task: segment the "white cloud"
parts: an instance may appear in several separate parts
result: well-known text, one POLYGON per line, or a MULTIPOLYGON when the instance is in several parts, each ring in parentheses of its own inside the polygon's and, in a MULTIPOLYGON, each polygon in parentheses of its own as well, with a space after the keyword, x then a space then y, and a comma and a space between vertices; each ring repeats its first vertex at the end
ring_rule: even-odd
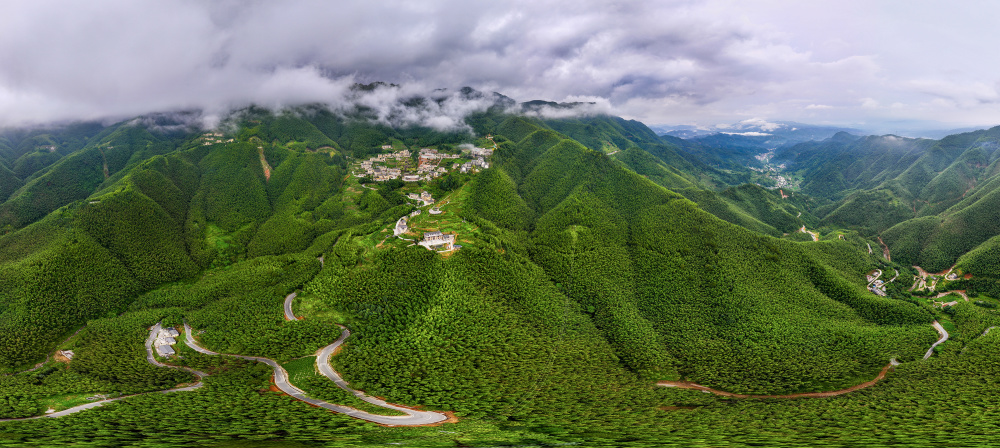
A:
POLYGON ((739 123, 742 128, 751 127, 756 127, 763 131, 768 132, 776 130, 785 126, 779 123, 773 123, 761 118, 753 118, 744 120, 739 123))
POLYGON ((722 132, 720 133, 730 135, 751 136, 770 136, 774 134, 768 133, 752 131, 751 131, 749 132, 722 132))
MULTIPOLYGON (((7 4, 0 22, 0 124, 131 115, 160 110, 203 108, 211 112, 251 102, 274 105, 308 101, 335 103, 351 96, 344 91, 353 82, 387 81, 409 86, 397 92, 471 86, 525 100, 582 97, 600 109, 655 124, 736 122, 753 116, 792 121, 822 113, 824 119, 846 122, 911 119, 930 120, 1000 121, 1000 91, 996 84, 1000 62, 981 57, 1000 44, 992 19, 1000 12, 1000 4, 976 4, 977 13, 927 0, 916 0, 904 8, 858 0, 804 2, 707 0, 537 2, 530 0, 484 3, 455 0, 389 1, 377 5, 366 1, 291 0, 282 2, 202 2, 191 0, 152 3, 123 0, 94 0, 83 3, 40 0, 7 4), (922 106, 897 108, 881 106, 896 103, 922 106), (934 23, 935 33, 925 33, 927 23, 934 23)), ((367 99, 385 107, 385 119, 423 119, 447 127, 448 118, 479 106, 452 101, 410 117, 388 106, 390 93, 378 93, 367 99)))

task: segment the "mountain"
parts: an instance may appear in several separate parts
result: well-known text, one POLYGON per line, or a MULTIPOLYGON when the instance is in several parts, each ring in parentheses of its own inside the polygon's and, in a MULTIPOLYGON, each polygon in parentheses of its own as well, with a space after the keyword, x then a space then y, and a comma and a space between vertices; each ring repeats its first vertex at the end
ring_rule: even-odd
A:
MULTIPOLYGON (((956 236, 971 249, 962 260, 976 278, 1000 278, 990 261, 996 244, 984 222, 991 209, 994 130, 933 141, 893 139, 840 134, 773 152, 802 175, 802 191, 766 188, 746 182, 760 174, 741 162, 748 151, 658 135, 640 122, 599 114, 558 118, 511 112, 507 98, 464 91, 460 94, 493 104, 451 131, 376 121, 364 106, 343 114, 315 104, 275 111, 252 106, 225 117, 217 130, 197 129, 185 116, 155 115, 87 129, 81 144, 24 179, 8 169, 22 185, 0 207, 0 369, 0 418, 29 417, 102 395, 139 394, 71 417, 0 423, 0 444, 198 444, 211 437, 224 446, 253 440, 276 444, 531 444, 664 444, 721 434, 734 444, 759 424, 798 428, 774 437, 784 441, 811 440, 817 428, 856 443, 886 427, 912 431, 947 420, 963 430, 973 423, 957 416, 989 409, 982 388, 996 372, 994 344, 981 333, 1000 320, 985 296, 944 309, 908 291, 912 271, 895 260, 906 256, 909 233, 846 222, 850 200, 884 191, 896 198, 938 198, 923 205, 922 227, 949 237, 975 224, 984 231, 956 236), (349 329, 351 335, 331 364, 354 388, 395 403, 452 413, 459 422, 424 428, 375 427, 271 391, 271 367, 250 361, 199 353, 176 343, 180 356, 164 362, 207 372, 203 388, 193 392, 152 393, 196 380, 190 372, 149 364, 142 342, 157 322, 182 329, 188 323, 201 344, 216 352, 273 358, 307 394, 379 412, 324 380, 315 380, 314 354, 349 329), (654 384, 698 384, 734 394, 793 394, 859 387, 886 372, 891 359, 903 364, 865 392, 812 400, 741 400, 654 384), (944 322, 953 337, 932 361, 921 361, 937 337, 933 320, 944 322), (821 182, 869 152, 869 169, 821 182), (428 249, 416 243, 447 235, 460 247, 428 249), (893 251, 893 262, 867 248, 879 234, 893 251), (424 175, 418 182, 383 178, 392 169, 424 175), (76 352, 67 364, 46 358, 56 347, 76 352), (287 297, 302 320, 286 320, 282 305, 287 297), (977 185, 956 201, 956 186, 970 178, 977 185), (875 271, 886 284, 880 295, 868 288, 875 271), (913 410, 938 410, 915 422, 913 410), (939 391, 941 398, 923 402, 929 390, 939 391)), ((38 149, 16 131, 2 141, 11 161, 38 149)), ((407 99, 402 107, 429 108, 428 99, 407 99)), ((997 424, 981 418, 987 434, 997 424)))
POLYGON ((923 266, 936 272, 954 264, 959 257, 1000 232, 993 224, 996 207, 992 193, 998 184, 996 179, 1000 128, 950 135, 940 140, 905 138, 891 135, 856 138, 844 135, 819 142, 803 143, 777 151, 774 160, 788 164, 788 171, 797 172, 804 180, 801 186, 802 193, 834 200, 830 205, 817 211, 824 225, 857 229, 869 234, 880 234, 894 255, 903 263, 923 266))
POLYGON ((749 141, 770 141, 776 146, 813 140, 822 140, 830 137, 839 132, 858 134, 864 132, 857 129, 840 127, 812 125, 785 121, 769 121, 761 119, 749 119, 729 125, 718 125, 710 127, 700 127, 687 125, 677 126, 653 126, 652 129, 660 135, 667 135, 684 139, 698 139, 713 136, 726 135, 740 137, 763 137, 763 139, 749 139, 749 141))

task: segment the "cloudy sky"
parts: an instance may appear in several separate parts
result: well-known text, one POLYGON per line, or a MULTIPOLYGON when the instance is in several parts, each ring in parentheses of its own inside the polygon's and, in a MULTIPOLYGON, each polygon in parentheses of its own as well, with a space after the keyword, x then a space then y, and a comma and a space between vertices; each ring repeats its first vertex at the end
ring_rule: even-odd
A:
POLYGON ((1000 124, 1000 36, 994 19, 1000 16, 1000 1, 854 0, 561 1, 378 0, 194 1, 91 0, 80 2, 45 0, 5 1, 0 21, 0 126, 84 118, 126 117, 147 112, 191 108, 221 111, 251 102, 274 106, 315 101, 338 103, 352 82, 388 81, 405 84, 410 92, 465 85, 506 94, 518 100, 593 100, 614 113, 650 124, 691 124, 705 126, 754 118, 843 125, 883 130, 920 126, 942 128, 1000 124))

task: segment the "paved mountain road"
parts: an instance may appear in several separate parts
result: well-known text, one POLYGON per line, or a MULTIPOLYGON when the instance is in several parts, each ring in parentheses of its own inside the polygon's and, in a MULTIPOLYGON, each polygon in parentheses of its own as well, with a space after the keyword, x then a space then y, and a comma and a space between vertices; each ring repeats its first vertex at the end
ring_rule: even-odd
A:
MULTIPOLYGON (((338 412, 344 413, 353 417, 386 425, 423 425, 437 423, 448 419, 447 415, 439 413, 426 411, 419 411, 391 404, 383 400, 369 396, 360 391, 350 388, 348 383, 331 367, 330 362, 331 357, 350 335, 350 330, 338 324, 342 331, 340 337, 331 344, 321 349, 317 355, 316 364, 320 372, 342 389, 349 392, 360 399, 374 405, 406 413, 406 416, 385 416, 372 414, 351 408, 330 404, 316 399, 295 397, 301 400, 338 412), (346 409, 347 411, 337 410, 346 409)), ((293 293, 286 296, 284 303, 284 312, 286 320, 298 320, 292 310, 292 303, 297 294, 293 293)), ((274 378, 277 384, 277 373, 274 378)), ((285 392, 295 396, 291 392, 285 392)))
POLYGON ((43 418, 56 418, 72 414, 86 410, 102 406, 109 403, 140 395, 145 395, 153 393, 167 393, 193 391, 203 386, 202 379, 209 374, 185 367, 172 366, 161 363, 155 359, 153 352, 153 344, 161 328, 161 324, 158 323, 152 327, 145 343, 147 353, 146 360, 155 366, 185 370, 194 374, 198 377, 198 381, 192 385, 178 388, 174 388, 161 391, 149 392, 106 399, 71 407, 61 411, 43 415, 23 418, 5 419, 0 419, 0 422, 7 421, 23 420, 43 418))
POLYGON ((286 320, 295 320, 297 319, 294 314, 292 310, 292 303, 295 297, 297 296, 297 292, 292 292, 285 298, 284 305, 284 312, 286 320))
POLYGON ((423 425, 441 422, 447 419, 447 415, 425 411, 417 411, 389 404, 381 400, 365 395, 361 392, 351 389, 347 385, 333 369, 329 367, 329 357, 344 341, 350 333, 345 328, 339 339, 322 349, 321 353, 326 353, 324 364, 332 376, 324 372, 325 375, 335 381, 338 386, 352 393, 363 400, 373 404, 407 413, 405 416, 386 416, 374 414, 312 398, 303 391, 290 383, 287 371, 275 361, 269 358, 229 354, 223 354, 212 351, 200 346, 193 338, 193 332, 190 326, 185 322, 185 344, 195 350, 203 354, 227 356, 264 363, 270 366, 274 372, 274 382, 281 391, 301 401, 359 419, 381 424, 393 426, 404 426, 423 425))
POLYGON ((360 399, 374 405, 406 413, 406 416, 381 416, 365 413, 368 417, 355 417, 384 424, 395 425, 403 424, 410 425, 422 425, 436 423, 446 420, 447 416, 440 413, 425 411, 419 411, 391 404, 383 400, 369 396, 360 391, 350 388, 348 384, 330 365, 330 358, 350 335, 350 331, 341 325, 342 333, 336 341, 320 350, 316 360, 317 367, 322 374, 331 380, 339 387, 351 393, 360 399), (407 423, 398 423, 403 421, 407 423))
POLYGON ((948 332, 941 325, 938 321, 933 321, 932 325, 938 332, 941 336, 939 340, 935 342, 925 354, 923 358, 925 360, 929 358, 933 355, 933 351, 936 346, 948 340, 949 336, 948 332))
POLYGON ((149 336, 145 343, 147 354, 147 361, 156 366, 161 367, 171 368, 184 370, 190 372, 198 377, 198 381, 190 386, 172 389, 163 392, 163 393, 176 392, 192 391, 203 387, 203 379, 209 375, 207 373, 186 367, 167 365, 156 360, 154 355, 153 344, 161 328, 161 323, 158 323, 151 328, 149 336))
POLYGON ((841 395, 872 386, 885 377, 889 368, 897 364, 890 362, 880 372, 874 379, 851 387, 834 391, 800 393, 780 395, 762 395, 740 394, 714 389, 694 383, 683 381, 661 381, 656 383, 657 386, 699 390, 712 393, 717 395, 735 398, 778 399, 807 398, 812 398, 829 397, 841 395))

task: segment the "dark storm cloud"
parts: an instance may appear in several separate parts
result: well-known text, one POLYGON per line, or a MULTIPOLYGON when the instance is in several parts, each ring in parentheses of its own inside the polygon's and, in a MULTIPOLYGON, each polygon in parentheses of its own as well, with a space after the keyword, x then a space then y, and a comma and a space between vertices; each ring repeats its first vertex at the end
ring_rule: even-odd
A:
MULTIPOLYGON (((199 1, 143 2, 127 0, 93 0, 85 3, 42 0, 6 5, 0 21, 0 123, 21 123, 80 118, 125 117, 153 111, 203 108, 208 117, 251 102, 273 107, 304 102, 325 102, 336 108, 359 98, 349 88, 355 82, 387 81, 403 85, 359 100, 379 107, 380 115, 448 126, 461 114, 485 106, 486 102, 464 103, 458 98, 408 115, 393 106, 400 98, 468 85, 487 91, 498 91, 522 101, 531 99, 595 102, 599 108, 654 122, 720 120, 758 114, 787 119, 819 114, 829 118, 846 111, 887 111, 914 91, 937 99, 948 94, 963 96, 951 104, 968 105, 995 94, 990 89, 962 90, 953 81, 930 75, 912 79, 892 79, 882 68, 879 51, 860 44, 855 31, 823 36, 822 44, 795 46, 792 42, 814 42, 819 37, 805 21, 825 19, 807 6, 785 13, 795 2, 765 1, 751 5, 728 0, 694 1, 549 1, 475 2, 452 0, 414 1, 199 1)), ((824 17, 841 11, 824 3, 824 17)))

